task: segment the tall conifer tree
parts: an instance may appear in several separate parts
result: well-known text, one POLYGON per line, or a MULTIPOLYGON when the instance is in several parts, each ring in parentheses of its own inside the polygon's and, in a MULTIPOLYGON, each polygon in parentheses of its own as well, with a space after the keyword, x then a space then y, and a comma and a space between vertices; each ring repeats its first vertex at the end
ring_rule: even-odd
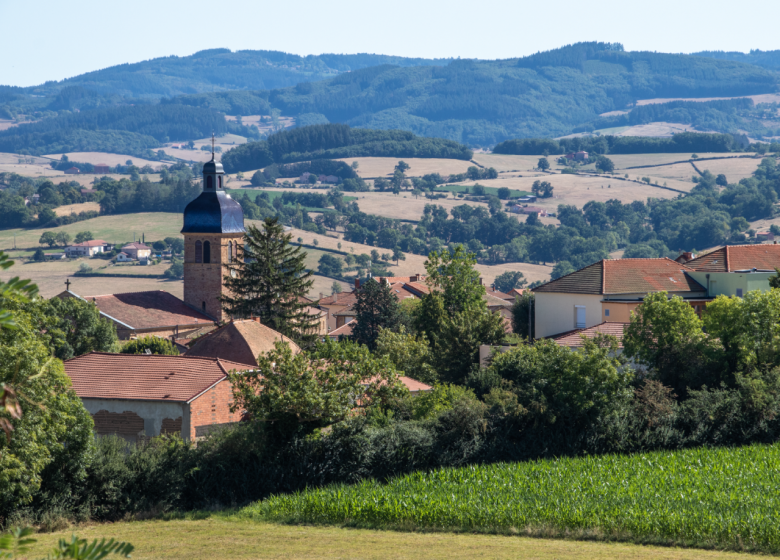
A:
POLYGON ((400 311, 400 304, 390 288, 389 284, 380 283, 370 278, 356 291, 356 302, 354 306, 356 317, 353 329, 352 337, 356 342, 366 345, 372 352, 376 347, 376 341, 382 328, 397 330, 401 320, 400 311))
POLYGON ((230 273, 224 278, 228 295, 220 297, 224 309, 231 317, 238 318, 258 317, 263 324, 292 339, 302 346, 307 346, 315 342, 318 318, 306 312, 308 305, 299 301, 298 296, 306 296, 313 283, 312 272, 306 269, 304 262, 306 254, 301 248, 290 243, 292 236, 284 233, 283 227, 276 218, 266 218, 260 229, 250 224, 244 240, 244 246, 238 250, 237 260, 227 265, 230 273))

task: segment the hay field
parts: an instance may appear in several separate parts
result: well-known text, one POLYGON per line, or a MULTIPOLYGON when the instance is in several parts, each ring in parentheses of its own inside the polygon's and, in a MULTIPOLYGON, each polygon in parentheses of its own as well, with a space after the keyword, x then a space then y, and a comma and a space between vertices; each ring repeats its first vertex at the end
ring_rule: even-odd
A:
POLYGON ((405 172, 408 177, 418 177, 432 173, 439 173, 445 176, 451 174, 464 173, 473 163, 469 161, 450 159, 428 158, 394 158, 364 157, 362 158, 345 158, 339 159, 350 165, 357 160, 359 167, 356 173, 365 178, 369 177, 392 176, 395 167, 402 159, 411 167, 405 172))
MULTIPOLYGON (((480 273, 485 284, 491 284, 497 276, 508 270, 523 272, 526 279, 530 282, 549 279, 552 266, 538 265, 523 263, 509 263, 500 265, 479 265, 475 267, 480 273)), ((331 237, 296 229, 290 231, 294 242, 300 236, 305 244, 312 244, 313 240, 317 239, 319 247, 338 250, 338 243, 341 243, 341 251, 348 252, 352 250, 353 254, 370 254, 371 250, 375 249, 381 253, 388 250, 347 241, 340 238, 331 237)), ((408 276, 419 273, 424 274, 426 257, 407 253, 405 261, 401 261, 397 267, 394 262, 388 267, 391 274, 398 276, 408 276)), ((254 222, 256 226, 260 222, 254 222)))
POLYGON ((449 197, 445 199, 431 200, 422 197, 415 199, 408 191, 396 196, 391 193, 370 193, 354 193, 357 197, 356 201, 361 211, 367 213, 395 219, 419 221, 423 214, 425 205, 432 204, 444 207, 448 211, 456 206, 467 204, 474 206, 488 206, 484 203, 472 202, 467 202, 463 200, 449 197))
MULTIPOLYGON (((554 188, 554 197, 546 199, 539 199, 533 204, 554 212, 559 204, 575 205, 580 208, 591 200, 605 202, 610 199, 618 199, 626 203, 637 200, 644 201, 649 197, 663 199, 675 198, 680 193, 647 185, 641 185, 604 176, 560 175, 548 175, 544 180, 550 182, 554 188)), ((510 177, 510 178, 482 181, 477 181, 484 186, 497 187, 505 186, 514 189, 524 190, 530 192, 533 182, 538 179, 531 177, 510 177)), ((463 183, 471 186, 477 182, 463 183)))
POLYGON ((0 152, 0 164, 13 164, 26 163, 34 165, 44 165, 48 167, 50 162, 48 159, 42 157, 0 152))
POLYGON ((43 157, 58 161, 61 159, 62 155, 66 155, 70 161, 82 163, 101 164, 106 164, 110 166, 125 165, 127 160, 132 160, 133 164, 139 167, 147 165, 157 168, 166 164, 162 162, 149 160, 129 155, 100 152, 71 152, 63 154, 50 154, 43 157))
POLYGON ((683 132, 694 132, 698 131, 693 126, 684 124, 663 122, 657 122, 641 125, 637 125, 625 128, 615 136, 636 136, 659 137, 671 137, 673 134, 683 132))
POLYGON ((696 166, 703 172, 707 170, 716 175, 720 174, 724 174, 730 183, 737 183, 740 179, 751 177, 763 159, 757 158, 753 158, 749 159, 743 158, 729 160, 719 160, 696 162, 696 166))
MULTIPOLYGON (((516 155, 512 155, 481 153, 475 153, 473 159, 474 161, 487 168, 492 167, 500 172, 508 172, 516 170, 520 172, 531 172, 540 175, 544 174, 533 171, 542 156, 516 155)), ((555 160, 560 156, 548 156, 547 158, 553 170, 565 167, 558 165, 555 160)))
POLYGON ((637 100, 636 106, 652 104, 661 104, 676 101, 705 102, 719 100, 723 100, 743 98, 751 98, 756 104, 761 103, 780 103, 780 94, 759 94, 759 95, 728 97, 689 98, 658 98, 642 100, 637 100))
MULTIPOLYGON (((621 170, 630 167, 670 164, 677 162, 689 161, 691 153, 670 153, 668 154, 609 154, 607 157, 612 160, 615 165, 616 170, 621 170)), ((719 157, 730 158, 734 158, 739 155, 744 155, 731 152, 721 153, 709 153, 701 152, 696 154, 703 158, 719 157)))
POLYGON ((624 170, 631 179, 647 176, 653 178, 658 178, 663 184, 663 181, 675 181, 689 185, 683 190, 689 190, 695 185, 692 181, 692 177, 699 175, 690 163, 680 163, 666 166, 649 168, 624 170))
MULTIPOLYGON (((161 149, 168 155, 185 161, 196 162, 205 162, 211 160, 211 153, 199 150, 179 149, 169 147, 165 147, 161 149)), ((215 159, 219 162, 221 158, 221 154, 217 152, 215 159)))
POLYGON ((169 237, 179 237, 182 224, 182 215, 177 213, 137 213, 133 214, 98 216, 99 217, 53 228, 39 229, 26 229, 20 228, 0 230, 0 250, 6 250, 12 247, 16 236, 16 246, 22 248, 35 248, 39 246, 38 241, 43 232, 48 231, 54 232, 65 231, 73 237, 80 231, 90 231, 95 239, 102 239, 108 242, 113 243, 132 241, 134 233, 137 240, 144 233, 147 241, 153 241, 169 237))
MULTIPOLYGON (((80 258, 72 260, 22 263, 18 261, 9 269, 0 273, 0 280, 7 280, 12 277, 17 276, 30 279, 38 285, 40 294, 44 297, 51 297, 65 290, 65 280, 70 277, 72 291, 80 295, 94 295, 152 290, 165 290, 180 298, 183 296, 183 283, 179 280, 164 280, 147 278, 87 277, 72 277, 83 262, 96 269, 107 264, 104 260, 80 258)), ((156 269, 162 267, 167 268, 168 264, 146 267, 132 267, 142 269, 143 274, 159 273, 156 269)), ((110 267, 119 271, 119 267, 110 267)), ((10 252, 11 257, 16 253, 10 252)))
POLYGON ((100 205, 96 202, 87 202, 83 203, 79 203, 61 206, 54 210, 58 216, 62 216, 69 215, 73 213, 77 214, 82 212, 91 211, 100 211, 100 205))

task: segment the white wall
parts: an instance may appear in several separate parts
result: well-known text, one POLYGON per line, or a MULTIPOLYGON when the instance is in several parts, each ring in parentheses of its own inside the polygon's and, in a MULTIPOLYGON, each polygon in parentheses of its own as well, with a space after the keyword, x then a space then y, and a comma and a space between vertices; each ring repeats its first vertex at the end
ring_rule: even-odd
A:
POLYGON ((576 319, 575 306, 586 306, 586 328, 603 323, 601 302, 604 296, 597 294, 571 294, 535 292, 535 338, 551 336, 575 329, 576 325, 576 319))

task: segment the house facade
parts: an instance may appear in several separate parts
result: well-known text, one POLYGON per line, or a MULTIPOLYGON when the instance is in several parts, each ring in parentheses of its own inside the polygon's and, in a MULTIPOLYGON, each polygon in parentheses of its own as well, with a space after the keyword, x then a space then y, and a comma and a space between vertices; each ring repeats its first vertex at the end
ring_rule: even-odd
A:
POLYGON ((148 259, 151 255, 151 248, 140 242, 133 242, 122 247, 121 251, 128 255, 132 260, 143 260, 148 259))
POLYGON ((776 268, 780 268, 780 245, 772 244, 761 244, 757 245, 746 245, 724 246, 705 255, 701 255, 685 263, 686 268, 691 269, 689 275, 706 288, 709 297, 716 297, 720 295, 741 297, 749 291, 756 290, 766 291, 770 289, 769 278, 776 274, 776 268))
POLYGON ((98 239, 96 240, 91 240, 69 246, 64 249, 67 256, 72 258, 83 257, 91 257, 98 253, 102 253, 109 246, 107 242, 103 240, 98 239))
POLYGON ((665 291, 672 295, 677 295, 688 301, 697 311, 701 311, 709 299, 706 288, 696 281, 691 274, 693 270, 668 258, 654 259, 628 259, 602 260, 570 274, 533 289, 535 300, 534 320, 535 326, 535 338, 549 337, 577 329, 585 329, 607 322, 629 322, 631 313, 652 292, 665 291))

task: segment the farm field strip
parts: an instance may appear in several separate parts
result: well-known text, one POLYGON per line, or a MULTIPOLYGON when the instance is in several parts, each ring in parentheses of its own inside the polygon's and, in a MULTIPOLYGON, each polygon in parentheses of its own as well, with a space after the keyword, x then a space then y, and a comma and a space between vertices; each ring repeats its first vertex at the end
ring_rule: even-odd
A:
POLYGON ((588 542, 495 535, 379 531, 375 530, 283 525, 244 520, 232 515, 203 513, 183 519, 125 522, 77 527, 62 531, 35 535, 37 541, 30 552, 31 557, 41 557, 50 552, 60 538, 70 539, 72 532, 88 540, 111 538, 132 543, 136 547, 131 556, 137 560, 211 560, 217 557, 223 560, 274 559, 336 560, 352 559, 371 560, 416 560, 422 557, 432 560, 532 559, 537 560, 604 560, 618 558, 622 560, 738 560, 756 559, 755 555, 716 551, 696 550, 617 543, 588 542))
POLYGON ((756 445, 739 448, 694 449, 671 452, 657 452, 623 456, 614 455, 475 466, 414 473, 393 479, 384 485, 370 480, 352 486, 338 485, 268 498, 241 510, 242 515, 260 520, 387 528, 402 527, 409 529, 452 529, 473 532, 511 533, 544 528, 548 535, 559 534, 597 538, 768 552, 780 552, 780 528, 777 523, 777 512, 780 505, 780 445, 756 445))
POLYGON ((437 172, 443 175, 465 173, 468 168, 475 165, 471 162, 464 160, 433 158, 402 158, 380 157, 359 157, 355 158, 342 158, 336 161, 342 161, 350 165, 357 161, 359 166, 357 170, 358 175, 365 178, 372 177, 390 177, 399 161, 405 161, 411 167, 404 173, 409 177, 420 177, 424 175, 437 172))
POLYGON ((134 165, 140 168, 148 164, 154 168, 168 165, 162 162, 150 160, 130 155, 101 152, 70 152, 62 154, 63 153, 45 155, 42 157, 57 161, 61 160, 62 155, 66 155, 70 161, 81 163, 100 164, 105 164, 110 166, 125 165, 128 160, 132 161, 134 165))

